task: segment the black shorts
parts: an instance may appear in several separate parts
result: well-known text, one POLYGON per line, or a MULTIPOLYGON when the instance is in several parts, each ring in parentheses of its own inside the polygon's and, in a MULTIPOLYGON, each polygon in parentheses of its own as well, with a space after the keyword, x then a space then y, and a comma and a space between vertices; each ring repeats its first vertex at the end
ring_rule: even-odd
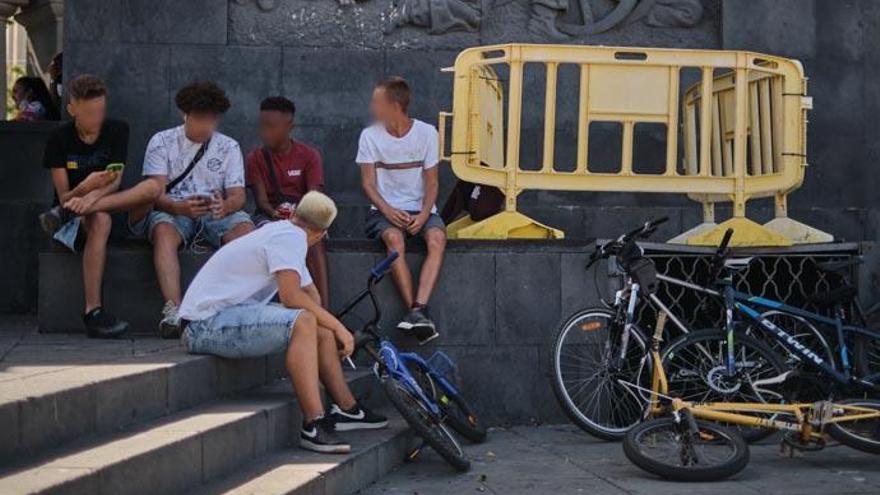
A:
MULTIPOLYGON (((381 235, 386 229, 393 228, 398 228, 389 222, 387 218, 377 210, 371 209, 367 215, 365 225, 365 231, 368 238, 373 239, 381 239, 381 235)), ((442 229, 445 233, 446 226, 440 216, 432 212, 429 217, 418 234, 422 234, 428 230, 434 228, 442 229)), ((417 215, 419 212, 408 211, 409 215, 417 215)))

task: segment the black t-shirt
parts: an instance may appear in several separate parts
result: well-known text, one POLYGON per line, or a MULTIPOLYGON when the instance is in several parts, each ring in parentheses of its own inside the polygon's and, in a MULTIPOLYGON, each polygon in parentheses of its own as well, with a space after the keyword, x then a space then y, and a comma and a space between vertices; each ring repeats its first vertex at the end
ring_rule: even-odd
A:
POLYGON ((72 121, 60 126, 51 133, 48 139, 44 153, 43 164, 44 168, 66 168, 70 189, 74 188, 92 172, 104 170, 111 163, 126 163, 129 134, 129 127, 125 122, 107 119, 103 124, 99 136, 93 144, 87 144, 81 140, 72 121))

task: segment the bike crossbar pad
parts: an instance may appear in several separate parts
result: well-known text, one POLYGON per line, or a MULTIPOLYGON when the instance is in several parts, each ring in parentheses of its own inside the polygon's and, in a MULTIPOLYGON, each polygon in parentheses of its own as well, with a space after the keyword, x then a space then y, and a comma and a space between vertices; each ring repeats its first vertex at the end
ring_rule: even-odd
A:
POLYGON ((399 256, 398 252, 392 251, 389 256, 384 259, 377 264, 371 269, 371 273, 373 277, 377 278, 381 278, 390 267, 396 260, 399 256))

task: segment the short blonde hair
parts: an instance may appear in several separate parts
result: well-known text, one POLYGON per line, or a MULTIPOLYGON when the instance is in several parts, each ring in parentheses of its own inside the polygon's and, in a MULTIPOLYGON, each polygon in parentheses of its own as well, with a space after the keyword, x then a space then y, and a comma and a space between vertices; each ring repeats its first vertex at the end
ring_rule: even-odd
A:
POLYGON ((310 191, 302 197, 295 209, 295 213, 296 217, 312 226, 323 230, 327 230, 335 219, 338 212, 335 202, 329 196, 317 191, 310 191))

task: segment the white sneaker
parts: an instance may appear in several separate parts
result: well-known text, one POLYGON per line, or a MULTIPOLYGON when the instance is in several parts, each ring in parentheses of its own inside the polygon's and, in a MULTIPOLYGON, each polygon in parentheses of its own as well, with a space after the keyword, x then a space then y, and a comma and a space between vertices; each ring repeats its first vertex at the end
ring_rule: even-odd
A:
POLYGON ((159 324, 160 337, 167 339, 178 338, 181 332, 180 325, 179 308, 173 301, 167 301, 162 310, 162 318, 159 324))

